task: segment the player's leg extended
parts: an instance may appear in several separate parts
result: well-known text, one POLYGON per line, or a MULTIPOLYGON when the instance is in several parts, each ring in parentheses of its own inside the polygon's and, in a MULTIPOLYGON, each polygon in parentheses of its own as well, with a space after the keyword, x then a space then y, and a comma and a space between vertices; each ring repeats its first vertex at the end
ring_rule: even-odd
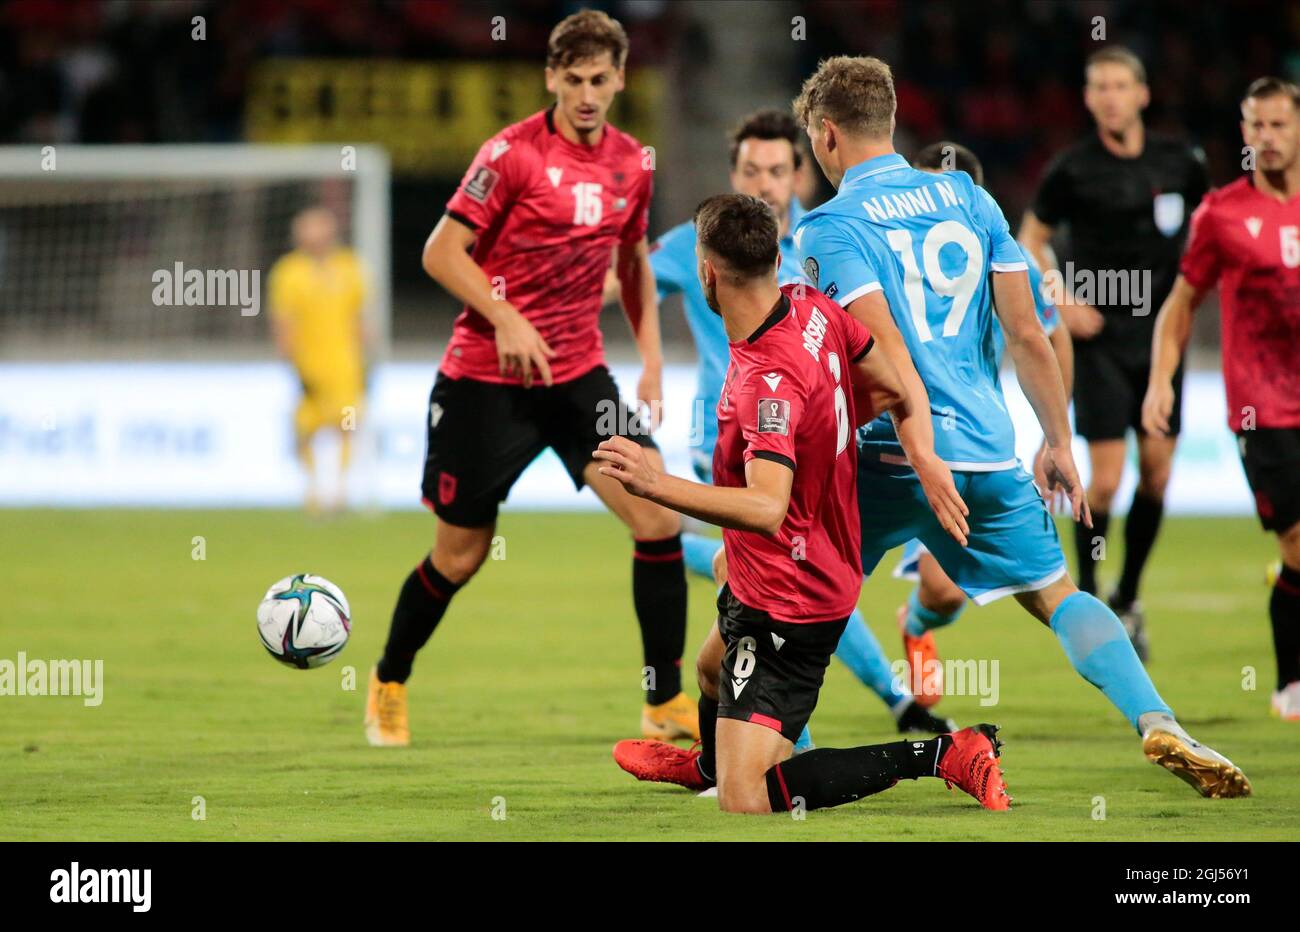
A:
MULTIPOLYGON (((633 565, 633 601, 642 636, 646 701, 642 717, 642 731, 646 737, 668 740, 681 737, 699 738, 696 706, 681 691, 681 659, 685 646, 687 591, 680 534, 681 524, 678 514, 627 493, 618 480, 600 475, 593 460, 583 471, 583 479, 632 532, 634 542, 633 565)), ((657 449, 647 447, 647 456, 662 470, 662 458, 657 449)))
POLYGON ((1079 586, 1083 591, 1095 594, 1097 590, 1096 570, 1099 563, 1104 559, 1110 512, 1114 497, 1121 480, 1126 452, 1126 443, 1122 436, 1117 439, 1089 440, 1090 477, 1086 492, 1093 519, 1093 528, 1088 528, 1081 522, 1075 523, 1075 541, 1079 575, 1079 586))
POLYGON ((367 739, 373 746, 404 746, 410 743, 405 682, 410 675, 416 654, 427 642, 444 615, 452 597, 476 573, 488 554, 496 523, 478 527, 458 527, 439 518, 434 548, 405 579, 394 608, 384 652, 371 674, 365 720, 367 739))
POLYGON ((1081 592, 1066 575, 1039 590, 1017 593, 1016 598, 1031 614, 1050 627, 1077 673, 1100 690, 1119 709, 1142 736, 1144 752, 1151 762, 1161 765, 1194 787, 1203 796, 1221 798, 1250 795, 1251 787, 1243 772, 1222 755, 1192 739, 1176 720, 1170 707, 1162 700, 1132 646, 1120 620, 1108 606, 1089 593, 1081 592))
POLYGON ((1277 666, 1277 689, 1272 698, 1272 713, 1288 721, 1300 721, 1300 521, 1278 534, 1282 566, 1274 582, 1270 600, 1270 614, 1277 666))

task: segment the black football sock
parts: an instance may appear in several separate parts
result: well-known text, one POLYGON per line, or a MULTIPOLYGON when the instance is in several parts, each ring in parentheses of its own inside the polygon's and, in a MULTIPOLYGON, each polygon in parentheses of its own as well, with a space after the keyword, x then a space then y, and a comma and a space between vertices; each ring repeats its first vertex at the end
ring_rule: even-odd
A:
POLYGON ((680 534, 658 540, 636 540, 634 546, 632 584, 634 605, 642 636, 644 664, 649 670, 645 702, 655 705, 668 701, 681 691, 681 659, 685 645, 687 609, 687 587, 680 534))
POLYGON ((1081 521, 1074 523, 1074 528, 1077 559, 1079 569, 1077 584, 1082 591, 1095 595, 1097 590, 1096 575, 1096 567, 1097 561, 1093 559, 1094 538, 1105 538, 1108 530, 1109 514, 1105 512, 1094 511, 1092 515, 1093 527, 1089 528, 1081 521))
POLYGON ((415 655, 425 644, 442 618, 452 597, 461 586, 448 580, 434 568, 430 559, 427 555, 404 582, 393 612, 388 639, 377 669, 378 678, 383 682, 405 682, 410 675, 415 655))
POLYGON ((901 779, 914 779, 924 776, 934 776, 939 759, 952 741, 951 736, 941 736, 926 741, 898 742, 845 749, 821 748, 808 751, 774 766, 765 773, 770 805, 773 812, 789 811, 795 807, 797 799, 802 799, 802 808, 809 811, 844 804, 888 789, 901 779))
POLYGON ((1270 603, 1270 612, 1277 665, 1278 689, 1282 689, 1290 683, 1300 679, 1300 570, 1284 565, 1273 587, 1270 603))
POLYGON ((1117 600, 1126 607, 1137 599, 1141 575, 1148 559, 1157 536, 1164 510, 1163 500, 1136 493, 1125 521, 1124 535, 1125 541, 1125 552, 1123 570, 1117 591, 1117 600))
POLYGON ((696 762, 702 777, 711 782, 716 782, 716 733, 718 701, 708 697, 701 692, 698 702, 699 725, 701 740, 701 755, 696 762))

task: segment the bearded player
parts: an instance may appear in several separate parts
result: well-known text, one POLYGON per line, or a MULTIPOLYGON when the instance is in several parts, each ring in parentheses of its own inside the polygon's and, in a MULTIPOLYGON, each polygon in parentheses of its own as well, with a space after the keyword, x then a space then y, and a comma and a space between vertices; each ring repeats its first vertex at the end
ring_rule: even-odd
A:
POLYGON ((1300 721, 1300 366, 1295 355, 1300 344, 1300 89, 1292 83, 1268 76, 1251 83, 1241 104, 1243 139, 1256 158, 1254 172, 1209 195, 1193 215, 1190 237, 1177 280, 1155 323, 1150 380, 1142 410, 1144 429, 1157 436, 1170 433, 1176 398, 1174 382, 1189 338, 1193 312, 1218 283, 1222 334, 1222 360, 1230 429, 1237 435, 1242 462, 1263 528, 1277 534, 1282 566, 1273 583, 1270 612, 1277 668, 1277 687, 1271 698, 1271 713, 1287 721, 1300 721))
MULTIPOLYGON (((730 347, 723 321, 708 305, 696 271, 696 233, 693 219, 667 230, 652 246, 650 258, 660 299, 679 292, 698 356, 697 388, 694 406, 691 455, 694 469, 701 481, 711 482, 713 453, 718 431, 716 412, 730 358, 730 347)), ((777 280, 781 285, 803 282, 792 231, 805 211, 794 194, 797 177, 806 164, 799 146, 801 132, 789 111, 759 110, 745 117, 730 135, 730 182, 734 192, 757 197, 767 203, 777 218, 780 255, 777 280)), ((930 714, 893 673, 888 659, 858 609, 854 610, 834 655, 889 708, 899 732, 936 734, 955 731, 955 723, 930 714)), ((713 562, 723 544, 719 538, 685 532, 682 545, 688 570, 713 579, 713 562)), ((799 752, 811 746, 811 736, 805 732, 795 744, 799 752)))
MULTIPOLYGON (((903 435, 927 447, 928 415, 912 407, 887 356, 873 349, 872 335, 823 294, 803 285, 777 285, 779 254, 776 217, 761 199, 735 193, 707 199, 696 212, 698 270, 709 306, 723 318, 732 352, 718 411, 719 429, 710 485, 669 476, 634 443, 621 438, 604 441, 596 452, 603 473, 623 483, 630 492, 723 528, 729 578, 718 597, 718 619, 701 654, 700 675, 713 681, 711 711, 700 701, 704 752, 687 752, 665 742, 623 741, 613 751, 620 766, 639 777, 703 788, 716 780, 719 807, 726 812, 765 813, 836 806, 888 789, 903 778, 937 777, 959 786, 989 809, 1007 809, 1009 801, 995 758, 994 726, 984 725, 929 739, 846 749, 820 748, 792 757, 794 743, 815 707, 823 676, 861 591, 853 432, 856 411, 850 371, 857 367, 871 411, 897 410, 903 435)), ((947 469, 936 462, 930 477, 950 521, 959 522, 961 505, 947 469)))
POLYGON ((645 234, 652 187, 651 167, 638 141, 608 124, 606 114, 623 82, 628 40, 621 25, 602 12, 586 10, 563 19, 550 34, 545 76, 556 103, 485 142, 424 248, 423 268, 464 304, 430 396, 423 495, 438 519, 434 548, 408 577, 399 595, 383 655, 370 678, 365 725, 372 746, 409 745, 406 687, 415 656, 432 634, 453 596, 477 572, 489 552, 500 503, 528 464, 548 446, 558 454, 578 490, 587 484, 630 530, 634 539, 632 587, 644 654, 642 733, 662 739, 698 736, 695 704, 680 691, 680 664, 686 627, 686 590, 678 515, 626 492, 617 480, 598 473, 590 451, 613 430, 645 450, 648 461, 663 462, 644 422, 624 405, 604 361, 598 318, 605 272, 614 251, 622 298, 645 367, 636 396, 654 411, 661 400, 661 352, 656 297, 645 234))

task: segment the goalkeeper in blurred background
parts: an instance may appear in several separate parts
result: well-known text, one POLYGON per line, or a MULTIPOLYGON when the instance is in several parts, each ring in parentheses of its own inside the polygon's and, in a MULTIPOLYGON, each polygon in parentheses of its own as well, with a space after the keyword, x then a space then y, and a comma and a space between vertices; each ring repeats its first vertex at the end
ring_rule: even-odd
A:
POLYGON ((303 393, 294 415, 296 453, 306 472, 305 506, 310 514, 320 513, 321 505, 312 443, 317 433, 326 427, 340 432, 338 487, 331 509, 340 511, 345 505, 346 476, 351 454, 351 435, 356 429, 364 392, 366 337, 363 310, 367 294, 361 264, 354 251, 339 244, 337 218, 326 208, 314 207, 301 211, 292 222, 293 250, 277 261, 270 274, 272 324, 278 354, 292 363, 302 384, 303 393))

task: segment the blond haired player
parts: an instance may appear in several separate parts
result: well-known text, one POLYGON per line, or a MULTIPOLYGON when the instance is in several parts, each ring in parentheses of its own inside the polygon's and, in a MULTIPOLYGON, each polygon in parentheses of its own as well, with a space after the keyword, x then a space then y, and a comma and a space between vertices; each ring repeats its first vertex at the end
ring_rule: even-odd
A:
POLYGON ((365 332, 363 312, 366 290, 361 263, 352 250, 339 244, 337 222, 332 212, 316 206, 298 213, 291 226, 295 249, 278 260, 270 273, 272 323, 277 351, 294 366, 304 389, 294 417, 297 455, 307 474, 306 508, 312 513, 320 509, 312 441, 320 429, 334 429, 340 433, 340 488, 334 507, 340 508, 344 505, 343 479, 350 461, 352 432, 355 428, 363 394, 365 332))

